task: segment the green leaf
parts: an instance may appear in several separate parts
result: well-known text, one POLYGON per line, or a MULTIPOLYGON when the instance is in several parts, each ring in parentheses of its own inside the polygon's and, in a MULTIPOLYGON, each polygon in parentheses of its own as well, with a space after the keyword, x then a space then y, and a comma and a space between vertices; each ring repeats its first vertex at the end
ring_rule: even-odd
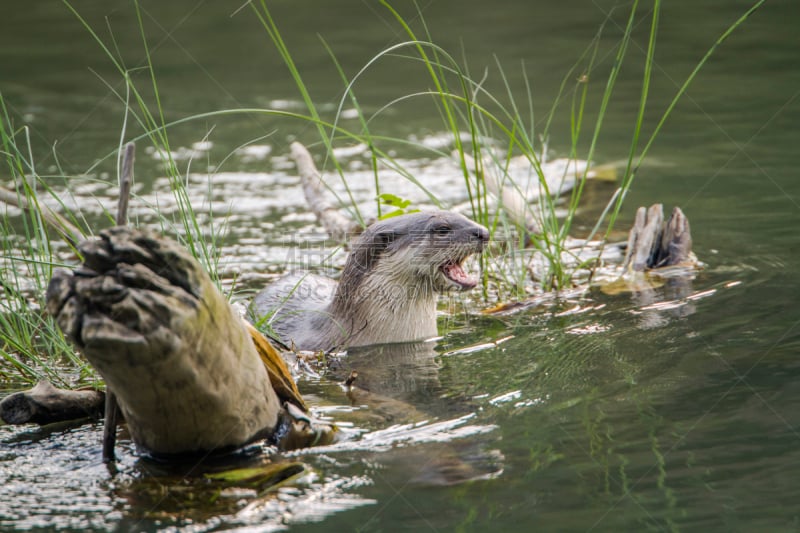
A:
POLYGON ((305 467, 302 463, 294 462, 287 463, 271 463, 257 467, 234 469, 221 472, 204 474, 206 478, 236 484, 244 484, 255 485, 262 489, 275 484, 305 471, 305 467))
POLYGON ((403 199, 395 195, 388 193, 384 193, 376 197, 382 204, 403 209, 407 207, 411 204, 410 200, 403 199))
POLYGON ((380 220, 384 220, 401 215, 420 212, 420 209, 414 209, 408 210, 399 209, 386 213, 385 213, 378 218, 380 220))
POLYGON ((396 210, 384 213, 383 215, 379 217, 379 220, 384 220, 398 216, 404 214, 404 211, 401 209, 397 209, 399 210, 396 210))

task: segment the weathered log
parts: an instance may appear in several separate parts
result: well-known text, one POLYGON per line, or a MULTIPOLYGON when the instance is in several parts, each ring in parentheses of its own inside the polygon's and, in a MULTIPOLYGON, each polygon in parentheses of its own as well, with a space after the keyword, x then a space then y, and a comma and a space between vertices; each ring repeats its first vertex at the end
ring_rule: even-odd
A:
POLYGON ((40 381, 34 388, 9 395, 0 402, 0 419, 9 424, 18 424, 33 423, 43 425, 61 421, 85 418, 96 418, 103 414, 105 395, 102 391, 92 390, 64 390, 55 388, 49 381, 40 381))
POLYGON ((350 238, 362 232, 364 228, 359 224, 340 213, 338 208, 331 203, 326 197, 321 176, 314 163, 312 157, 304 145, 295 141, 291 146, 291 156, 296 164, 307 203, 316 217, 318 222, 324 227, 331 239, 339 243, 346 244, 350 238))
POLYGON ((630 230, 623 267, 625 271, 641 272, 646 270, 679 264, 690 259, 692 244, 689 222, 679 207, 675 207, 668 221, 664 224, 663 213, 663 205, 655 204, 646 209, 642 206, 637 210, 634 225, 630 230))
POLYGON ((44 221, 46 223, 57 231, 71 244, 76 244, 84 238, 82 232, 64 217, 49 207, 41 204, 31 206, 25 195, 19 192, 0 187, 0 202, 14 206, 24 211, 37 210, 44 221))
POLYGON ((653 266, 655 268, 676 265, 691 260, 692 248, 692 240, 688 218, 684 214, 680 208, 675 206, 669 219, 664 226, 659 256, 656 259, 653 266))
POLYGON ((199 452, 237 447, 272 433, 278 422, 280 403, 247 328, 199 265, 184 248, 172 241, 129 228, 117 227, 99 233, 101 238, 81 243, 78 248, 84 258, 84 268, 71 273, 59 270, 48 287, 48 307, 65 333, 77 345, 114 391, 134 441, 149 452, 160 454, 199 452))

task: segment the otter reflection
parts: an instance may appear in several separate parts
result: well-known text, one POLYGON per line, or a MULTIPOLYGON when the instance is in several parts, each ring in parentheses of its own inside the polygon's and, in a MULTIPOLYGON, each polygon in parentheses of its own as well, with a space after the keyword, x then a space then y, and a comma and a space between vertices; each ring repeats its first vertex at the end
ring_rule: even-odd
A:
POLYGON ((491 446, 497 437, 493 434, 491 425, 473 424, 470 438, 442 438, 450 429, 441 429, 442 433, 431 442, 417 432, 438 432, 437 425, 462 427, 475 411, 475 406, 464 400, 455 398, 439 379, 440 367, 435 341, 395 343, 354 348, 340 358, 332 369, 334 379, 343 381, 355 371, 359 374, 352 387, 345 391, 346 401, 358 409, 354 412, 337 414, 337 419, 348 419, 359 427, 370 426, 374 428, 368 441, 379 445, 394 438, 401 441, 419 439, 416 446, 392 446, 370 456, 370 461, 392 466, 391 471, 402 473, 397 482, 418 484, 447 486, 465 482, 496 477, 502 473, 505 461, 502 454, 491 446))
POLYGON ((335 376, 343 381, 353 371, 357 372, 357 379, 353 382, 356 388, 374 394, 388 397, 415 405, 431 406, 431 401, 440 396, 442 389, 439 379, 440 364, 436 360, 435 341, 395 343, 352 348, 348 351, 347 355, 339 359, 333 369, 335 376))

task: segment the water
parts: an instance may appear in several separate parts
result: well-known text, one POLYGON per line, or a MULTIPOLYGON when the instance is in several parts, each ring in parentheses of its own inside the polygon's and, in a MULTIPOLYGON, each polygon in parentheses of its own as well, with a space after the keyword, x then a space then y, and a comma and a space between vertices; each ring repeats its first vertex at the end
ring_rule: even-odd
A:
MULTIPOLYGON (((799 8, 791 2, 769 2, 722 46, 670 117, 629 195, 623 217, 628 225, 636 206, 656 202, 681 206, 691 220, 696 251, 707 266, 686 288, 657 288, 653 294, 607 296, 598 290, 501 316, 450 315, 440 323, 447 335, 434 346, 422 347, 399 372, 385 353, 375 372, 393 376, 395 401, 354 409, 331 380, 306 378, 300 385, 313 404, 360 436, 335 449, 312 450, 288 459, 304 463, 307 472, 264 498, 245 487, 228 489, 211 499, 201 483, 180 481, 188 469, 165 474, 136 456, 123 438, 119 471, 113 475, 99 462, 99 425, 39 429, 0 427, 0 529, 151 530, 167 526, 187 529, 400 530, 796 530, 799 526, 798 454, 800 285, 795 274, 800 187, 796 181, 800 76, 797 66, 799 8)), ((50 147, 57 140, 60 163, 67 173, 80 173, 117 146, 123 107, 97 77, 122 88, 107 59, 61 3, 6 0, 0 25, 0 89, 18 123, 30 123, 39 171, 56 173, 50 147)), ((312 260, 292 251, 287 233, 315 231, 286 155, 291 138, 312 142, 315 134, 308 125, 263 116, 237 115, 197 122, 172 132, 172 147, 195 172, 190 190, 197 207, 229 214, 223 275, 256 286, 290 261, 312 260), (234 148, 263 136, 254 145, 219 164, 234 148)), ((141 4, 167 120, 221 108, 282 106, 301 111, 296 89, 249 9, 230 17, 237 5, 180 1, 141 4)), ((519 64, 530 74, 537 120, 548 110, 563 76, 590 41, 612 3, 506 1, 492 6, 470 0, 455 6, 441 2, 421 6, 435 40, 460 58, 463 45, 473 77, 488 69, 488 89, 503 92, 493 56, 499 57, 517 99, 525 99, 519 64)), ((382 48, 405 39, 382 7, 361 2, 295 3, 274 6, 274 13, 314 99, 331 118, 341 98, 342 85, 316 36, 323 35, 350 76, 382 48)), ((667 2, 662 15, 647 132, 705 50, 748 2, 667 2)), ((621 73, 595 158, 612 163, 627 156, 642 69, 631 62, 621 73)), ((393 98, 431 86, 418 65, 391 59, 358 82, 359 104, 372 113, 393 98)), ((144 57, 131 6, 82 1, 78 9, 107 40, 103 17, 107 16, 128 65, 142 65, 144 57)), ((436 136, 442 132, 437 110, 427 99, 381 114, 371 131, 394 136, 436 136)), ((400 155, 418 178, 455 206, 466 198, 450 161, 422 159, 411 153, 400 155)), ((99 220, 97 201, 113 207, 113 188, 102 182, 115 168, 109 158, 84 178, 71 181, 72 201, 99 220)), ((170 212, 169 183, 159 177, 160 163, 140 145, 137 163, 138 194, 170 212)), ((600 50, 596 85, 601 84, 624 17, 624 7, 609 25, 600 50)), ((360 199, 369 199, 371 178, 359 155, 346 160, 360 199)), ((585 231, 614 188, 596 184, 578 231, 585 231)), ((556 120, 549 143, 556 154, 568 149, 568 122, 556 120)), ((648 22, 640 24, 629 54, 642 58, 648 22)), ((393 188, 422 204, 425 196, 398 181, 393 188)), ((133 214, 142 223, 153 220, 151 211, 134 201, 133 214)))

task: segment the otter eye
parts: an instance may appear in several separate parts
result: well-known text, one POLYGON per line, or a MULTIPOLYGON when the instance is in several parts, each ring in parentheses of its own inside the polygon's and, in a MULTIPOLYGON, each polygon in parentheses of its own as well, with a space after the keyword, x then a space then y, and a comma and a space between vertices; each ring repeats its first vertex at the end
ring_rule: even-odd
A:
POLYGON ((452 232, 452 228, 448 225, 439 225, 434 228, 433 230, 433 234, 441 236, 449 234, 452 232))

